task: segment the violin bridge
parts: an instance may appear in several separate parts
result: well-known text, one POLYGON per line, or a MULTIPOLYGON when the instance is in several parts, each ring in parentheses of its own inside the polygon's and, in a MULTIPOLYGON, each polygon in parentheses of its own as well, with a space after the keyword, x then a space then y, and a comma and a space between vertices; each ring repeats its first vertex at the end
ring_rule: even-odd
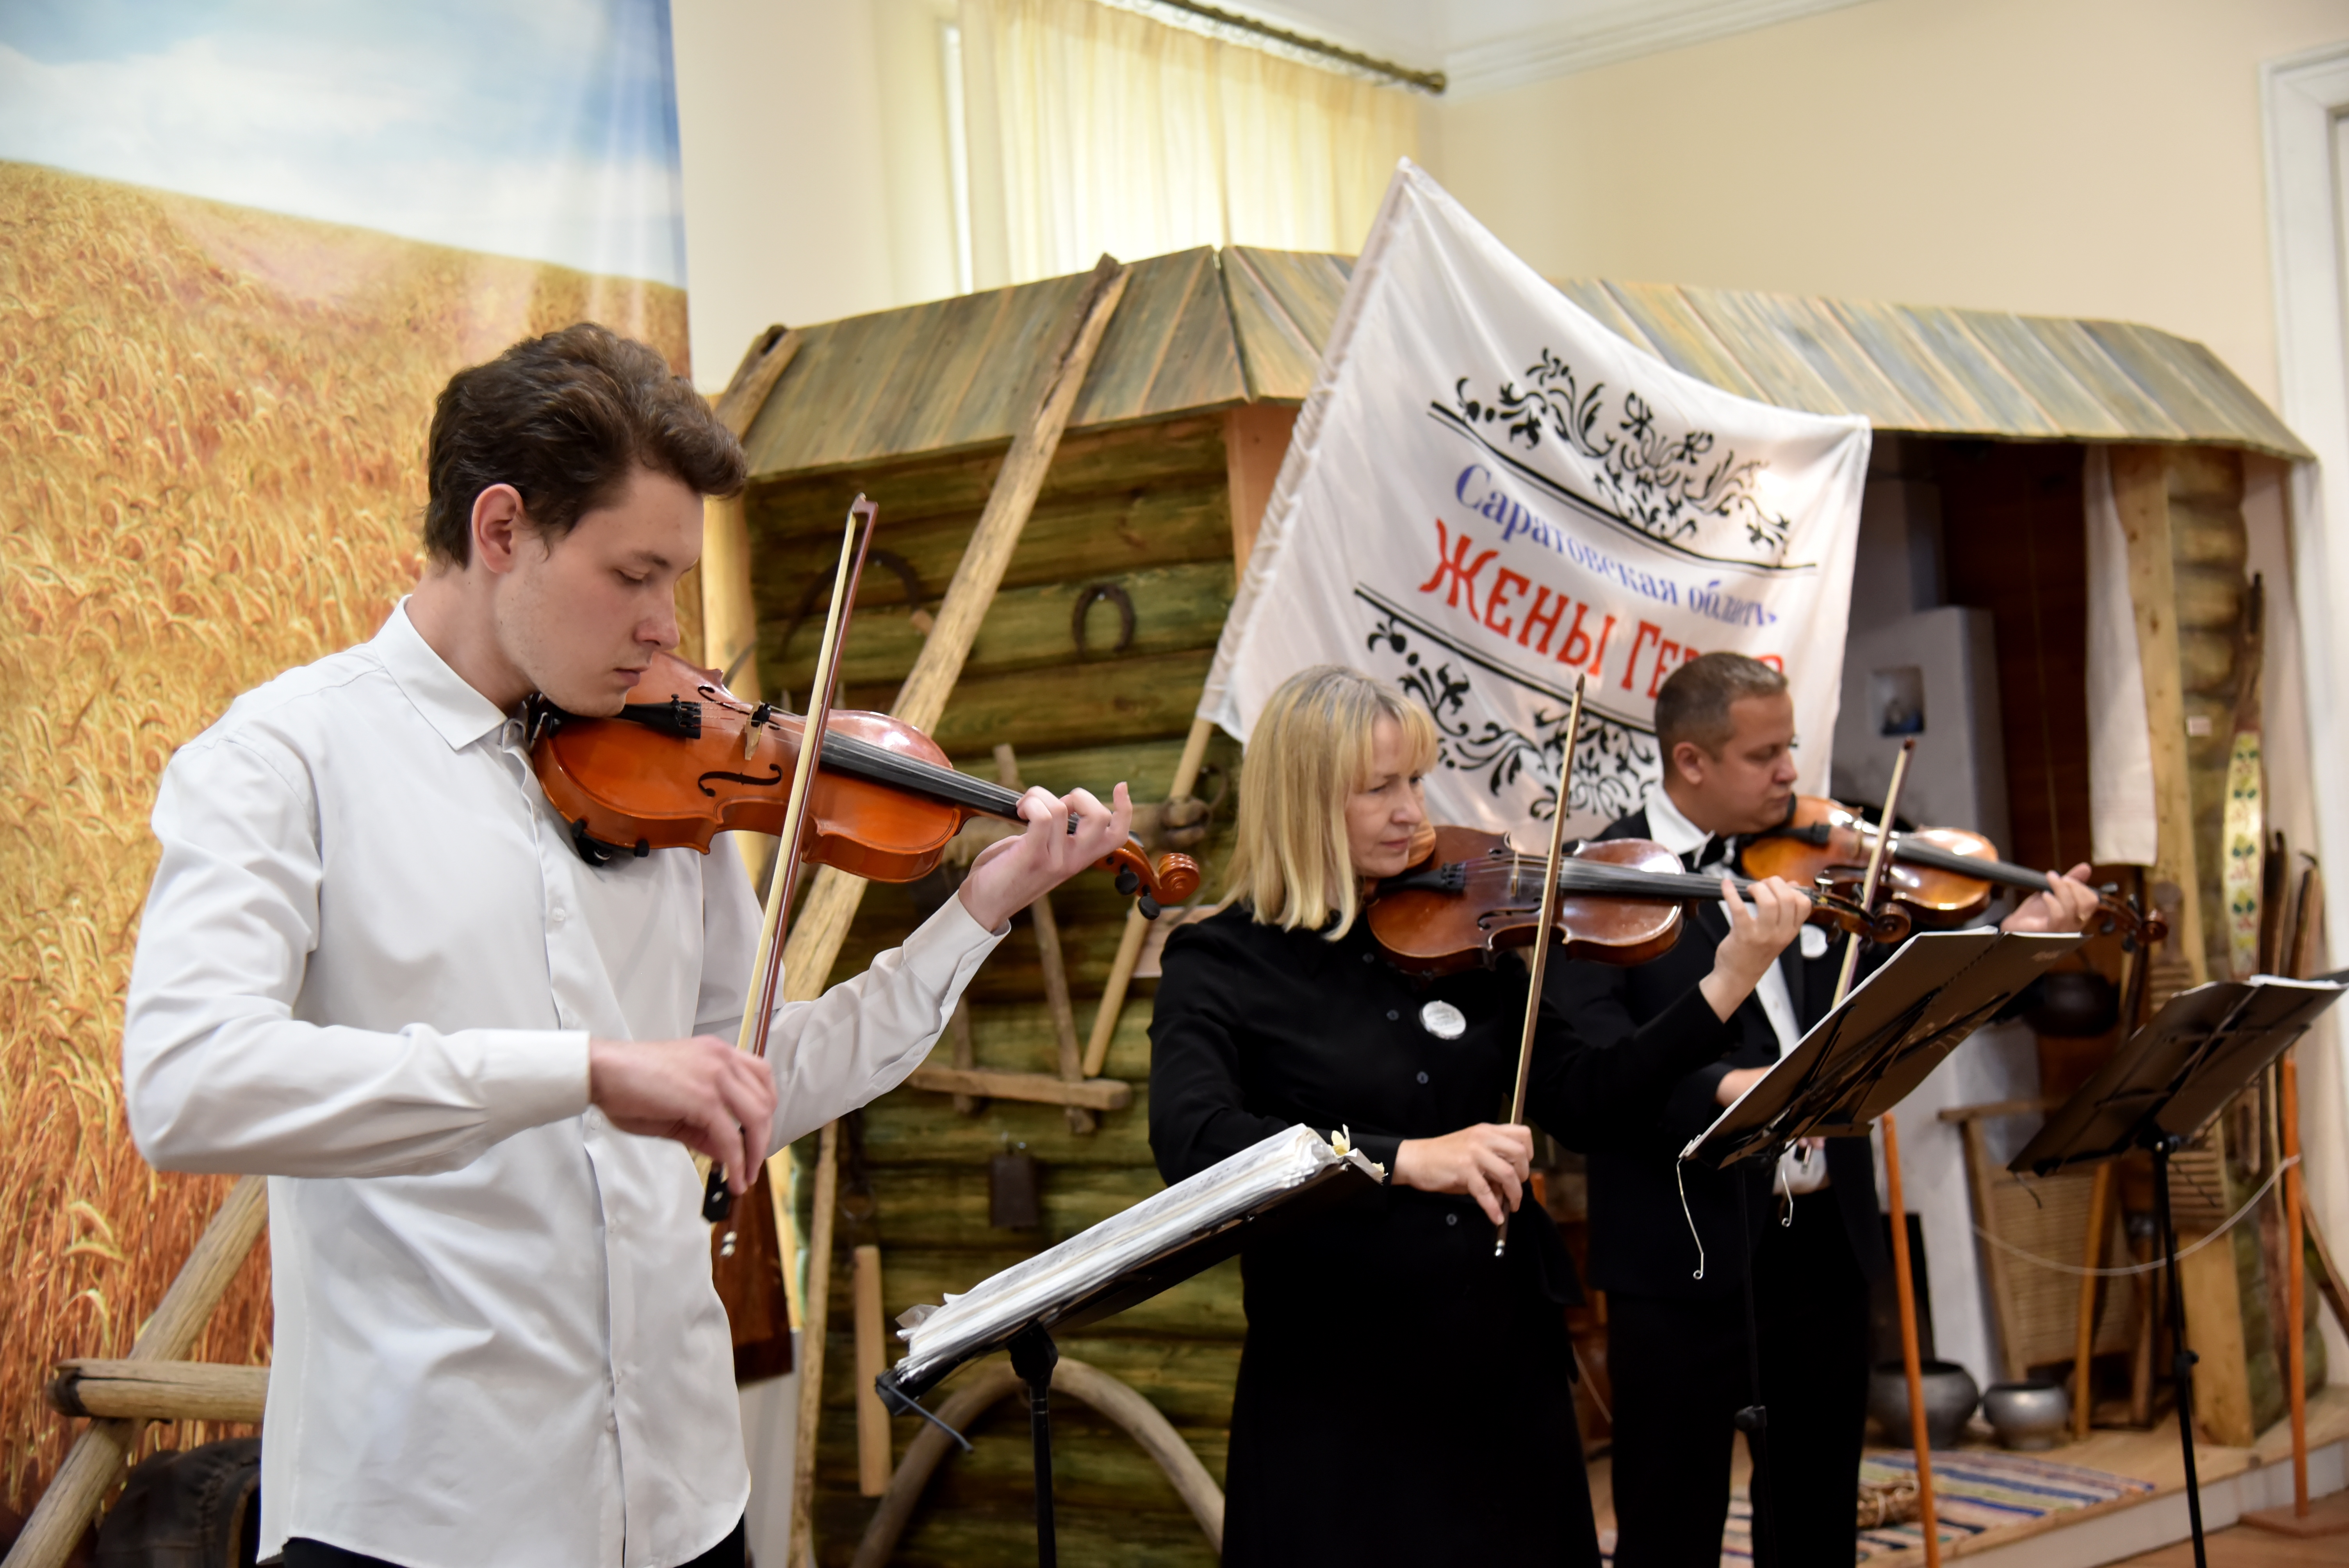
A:
POLYGON ((750 759, 755 753, 761 730, 767 721, 772 710, 771 705, 761 703, 753 710, 744 723, 742 737, 742 756, 745 760, 750 759))

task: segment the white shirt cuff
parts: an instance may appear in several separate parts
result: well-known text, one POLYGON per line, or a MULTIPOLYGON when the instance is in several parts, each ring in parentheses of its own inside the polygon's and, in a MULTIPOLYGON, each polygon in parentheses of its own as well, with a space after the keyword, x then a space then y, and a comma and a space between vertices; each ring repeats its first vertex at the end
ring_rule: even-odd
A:
POLYGON ((491 1029, 473 1032, 480 1040, 481 1087, 496 1138, 502 1139, 523 1130, 581 1114, 589 1105, 589 1036, 587 1032, 491 1029))

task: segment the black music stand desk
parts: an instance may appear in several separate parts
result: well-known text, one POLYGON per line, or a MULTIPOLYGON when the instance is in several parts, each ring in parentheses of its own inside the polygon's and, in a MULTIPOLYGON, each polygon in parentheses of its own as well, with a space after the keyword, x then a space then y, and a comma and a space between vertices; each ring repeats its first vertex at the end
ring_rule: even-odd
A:
POLYGON ((2049 1116, 2040 1130, 2010 1162, 2010 1171, 2044 1176, 2070 1167, 2102 1162, 2138 1148, 2153 1154, 2156 1211, 2167 1283, 2165 1299, 2173 1341, 2173 1373, 2189 1511, 2198 1568, 2206 1561, 2192 1428, 2194 1354, 2186 1347, 2184 1308, 2168 1183, 2169 1156, 2201 1132, 2230 1101, 2287 1050, 2343 992, 2342 975, 2305 981, 2259 975, 2247 982, 2214 982, 2176 995, 2075 1095, 2049 1116))

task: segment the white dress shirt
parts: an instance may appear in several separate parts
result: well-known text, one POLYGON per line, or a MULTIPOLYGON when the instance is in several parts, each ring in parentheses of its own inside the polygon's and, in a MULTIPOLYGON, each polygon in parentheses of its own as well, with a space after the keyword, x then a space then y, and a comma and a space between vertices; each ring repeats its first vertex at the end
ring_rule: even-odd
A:
MULTIPOLYGON (((1713 836, 1684 816, 1660 782, 1650 791, 1646 807, 1651 839, 1682 858, 1705 846, 1713 836)), ((1781 965, 1773 962, 1754 990, 1776 1038, 1781 1060, 1799 1043, 1802 1033, 1781 965)), ((1817 1191, 1829 1184, 1826 1161, 1814 1150, 1799 1144, 1785 1150, 1780 1161, 1779 1181, 1783 1190, 1795 1195, 1817 1191)), ((1821 957, 1826 950, 1826 934, 1815 925, 1806 924, 1797 935, 1803 958, 1821 957)), ((1715 839, 1716 849, 1699 872, 1716 876, 1728 867, 1728 845, 1715 839)), ((1720 906, 1725 918, 1734 920, 1742 917, 1724 902, 1720 906)))
MULTIPOLYGON (((738 854, 671 849, 593 869, 579 860, 531 770, 519 726, 450 669, 416 632, 402 605, 372 641, 287 674, 244 696, 166 769, 152 821, 162 849, 130 979, 124 1049, 126 1106, 137 1146, 159 1167, 269 1175, 275 1327, 262 1483, 261 1554, 298 1534, 412 1567, 664 1568, 698 1556, 731 1531, 749 1497, 727 1318, 713 1287, 692 1156, 676 1141, 620 1133, 588 1101, 587 1038, 735 1037, 756 943, 759 912, 738 854)), ((962 986, 996 942, 954 898, 904 944, 818 1000, 779 1008, 769 1050, 779 1098, 770 1144, 778 1147, 903 1082, 947 1024, 962 986)))

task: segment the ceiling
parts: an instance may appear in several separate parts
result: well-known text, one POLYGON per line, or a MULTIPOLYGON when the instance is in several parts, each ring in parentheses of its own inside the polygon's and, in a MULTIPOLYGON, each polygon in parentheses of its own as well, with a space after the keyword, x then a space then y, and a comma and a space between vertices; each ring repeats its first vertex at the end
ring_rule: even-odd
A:
POLYGON ((1446 98, 1475 97, 1847 5, 1863 0, 1214 0, 1219 8, 1252 16, 1418 69, 1444 71, 1449 79, 1446 98))

